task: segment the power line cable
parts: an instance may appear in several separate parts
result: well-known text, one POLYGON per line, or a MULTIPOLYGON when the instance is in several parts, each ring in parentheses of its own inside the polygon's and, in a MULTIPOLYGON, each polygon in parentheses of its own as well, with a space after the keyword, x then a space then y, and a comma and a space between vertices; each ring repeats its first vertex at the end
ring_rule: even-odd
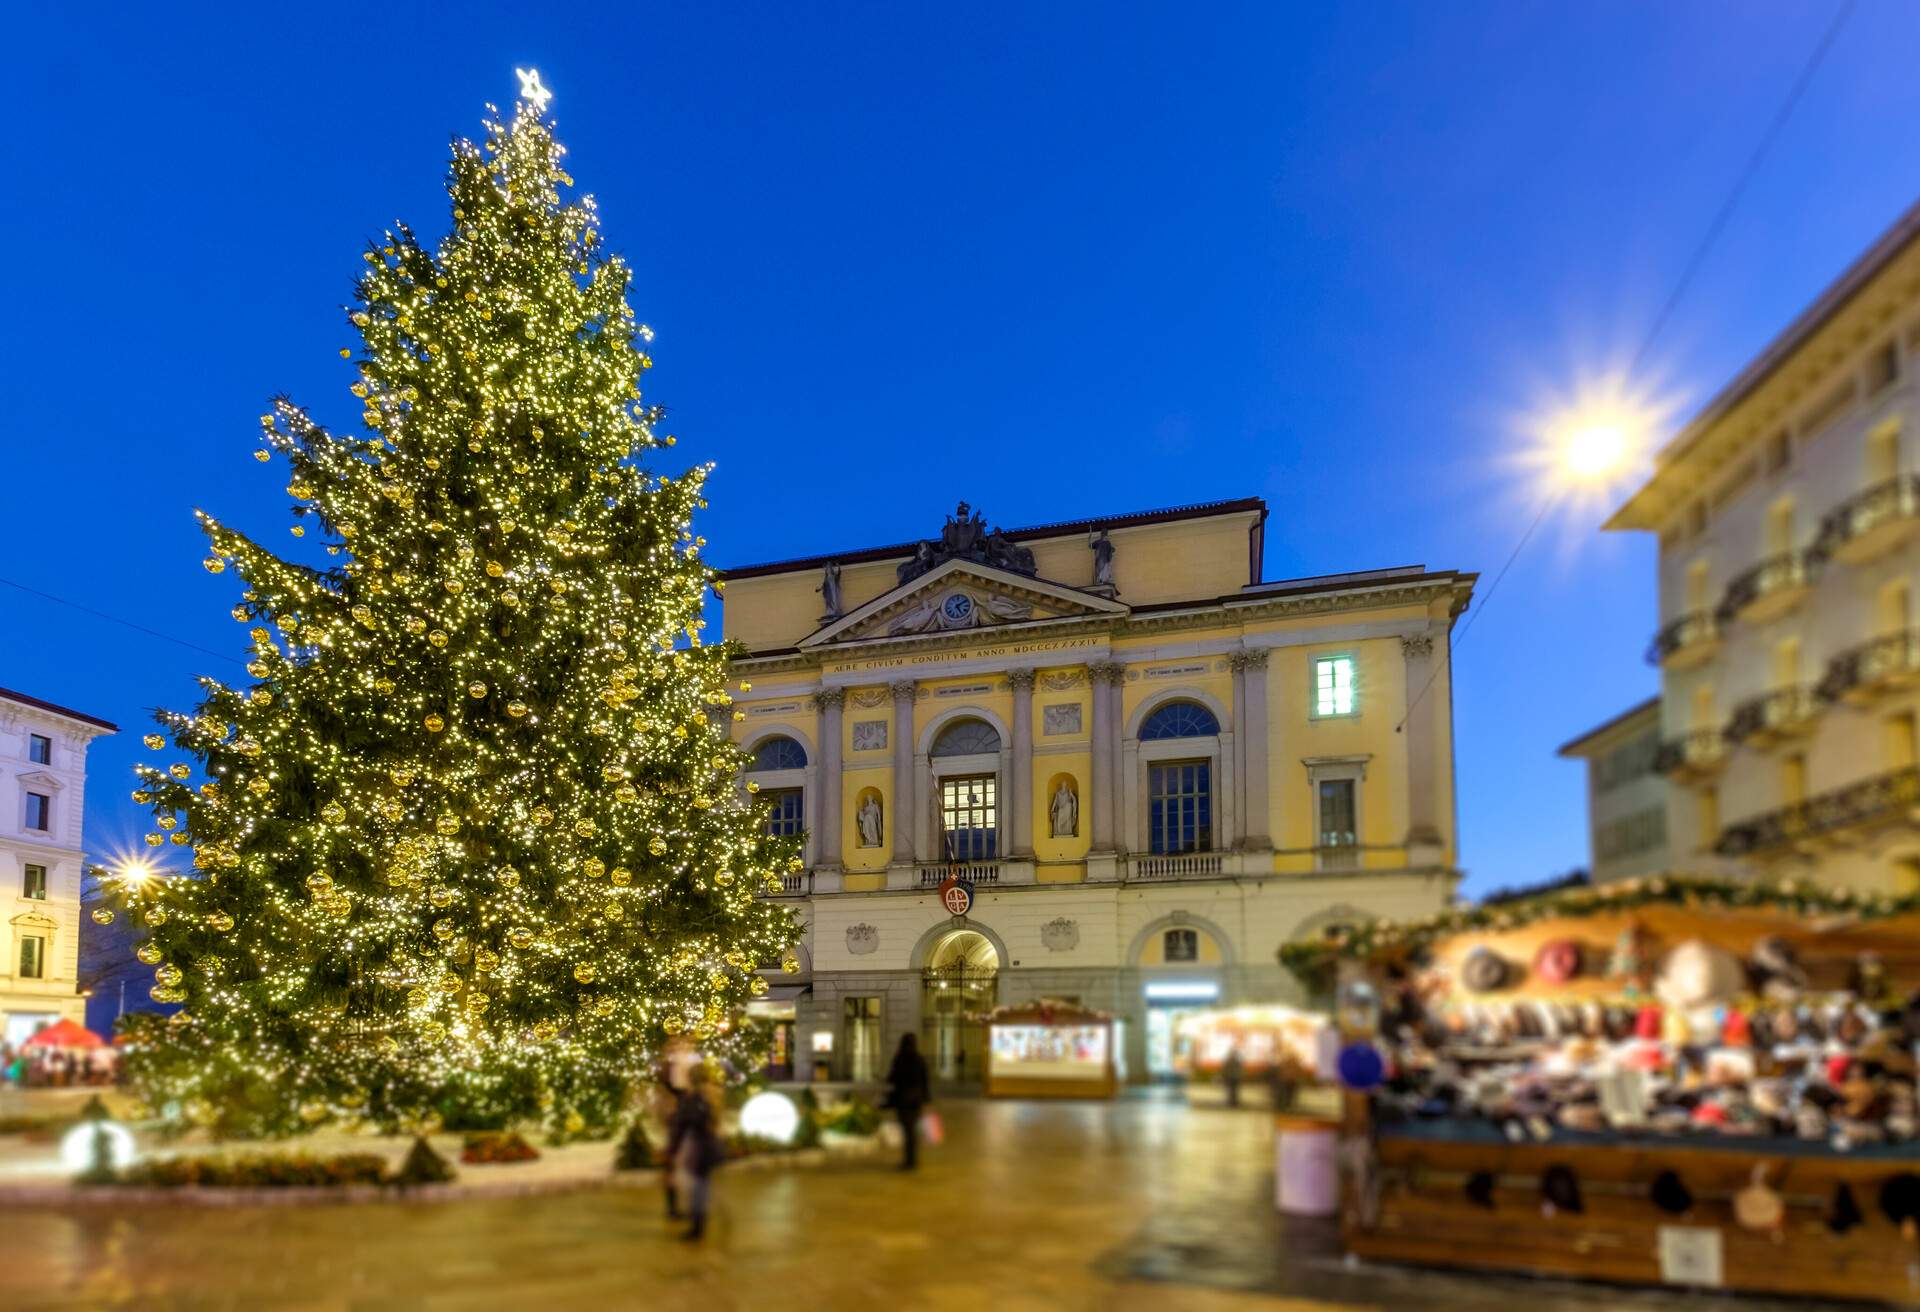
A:
MULTIPOLYGON (((1855 0, 1844 0, 1810 55, 1685 265, 1673 288, 1643 338, 1626 371, 1628 378, 1637 372, 1654 343, 1692 283, 1770 151, 1797 108, 1813 78, 1855 9, 1855 0)), ((1557 497, 1551 493, 1543 499, 1536 514, 1451 645, 1447 667, 1452 666, 1451 653, 1465 639, 1473 624, 1490 606, 1504 578, 1537 531, 1557 497)), ((1394 732, 1400 732, 1441 673, 1438 666, 1406 709, 1394 732)))
POLYGON ((0 584, 34 596, 81 612, 181 647, 239 665, 246 663, 231 655, 212 650, 108 613, 5 578, 0 578, 0 584))

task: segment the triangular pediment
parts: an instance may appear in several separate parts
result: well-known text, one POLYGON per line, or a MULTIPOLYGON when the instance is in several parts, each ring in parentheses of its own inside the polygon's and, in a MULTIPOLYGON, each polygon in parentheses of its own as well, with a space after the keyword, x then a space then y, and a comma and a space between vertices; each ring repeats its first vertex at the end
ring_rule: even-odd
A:
POLYGON ((1080 589, 970 561, 951 560, 832 621, 798 643, 801 649, 879 639, 955 633, 1011 625, 1127 614, 1127 606, 1080 589))
POLYGON ((35 770, 22 773, 18 778, 21 784, 32 788, 59 791, 64 785, 59 777, 44 771, 35 770))

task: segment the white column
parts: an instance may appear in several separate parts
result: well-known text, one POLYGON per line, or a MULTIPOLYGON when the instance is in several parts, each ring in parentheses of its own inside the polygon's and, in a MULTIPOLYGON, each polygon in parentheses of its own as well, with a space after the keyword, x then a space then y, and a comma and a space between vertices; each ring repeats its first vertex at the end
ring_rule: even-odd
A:
POLYGON ((1272 848, 1270 821, 1271 798, 1268 763, 1270 727, 1269 723, 1267 667, 1270 654, 1266 648, 1256 648, 1237 653, 1233 659, 1236 672, 1236 750, 1242 765, 1241 847, 1252 851, 1272 848))
POLYGON ((1094 662, 1087 667, 1092 699, 1091 768, 1089 808, 1091 820, 1091 852, 1110 855, 1116 851, 1117 755, 1118 727, 1115 722, 1115 694, 1119 680, 1124 677, 1124 667, 1112 662, 1094 662))
POLYGON ((890 688, 893 698, 892 753, 892 813, 885 819, 892 829, 891 859, 894 864, 909 865, 915 860, 914 836, 921 823, 914 766, 914 704, 917 688, 913 680, 894 682, 890 688))
POLYGON ((1027 859, 1033 856, 1032 781, 1033 746, 1032 735, 1032 698, 1036 675, 1034 669, 1016 669, 1008 672, 1007 677, 1012 690, 1011 758, 1008 784, 1010 791, 1012 829, 1009 856, 1016 859, 1027 859))
POLYGON ((1405 841, 1408 847, 1407 860, 1410 865, 1438 862, 1445 841, 1439 808, 1439 768, 1436 720, 1446 700, 1428 686, 1434 671, 1434 639, 1428 632, 1405 636, 1401 639, 1405 668, 1406 725, 1405 730, 1408 778, 1409 822, 1405 841))
POLYGON ((815 865, 836 869, 842 862, 842 811, 843 795, 842 744, 842 721, 845 689, 829 687, 814 695, 813 702, 819 713, 817 758, 815 775, 817 828, 815 838, 815 865))

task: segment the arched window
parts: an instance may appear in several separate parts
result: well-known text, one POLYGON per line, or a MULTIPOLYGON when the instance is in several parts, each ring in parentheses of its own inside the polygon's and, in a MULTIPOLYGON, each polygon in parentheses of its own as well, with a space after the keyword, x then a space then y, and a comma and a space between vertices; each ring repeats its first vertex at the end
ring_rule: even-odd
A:
POLYGON ((803 746, 791 737, 777 736, 765 740, 756 747, 749 771, 773 771, 805 768, 807 764, 807 755, 803 746))
POLYGON ((1219 734, 1219 725, 1212 713, 1198 703, 1175 701, 1161 706, 1152 712, 1143 723, 1138 736, 1141 741, 1212 736, 1219 734))
POLYGON ((1001 745, 1000 736, 990 724, 978 719, 963 719, 947 726, 934 741, 930 754, 935 757, 972 755, 999 752, 1001 745))

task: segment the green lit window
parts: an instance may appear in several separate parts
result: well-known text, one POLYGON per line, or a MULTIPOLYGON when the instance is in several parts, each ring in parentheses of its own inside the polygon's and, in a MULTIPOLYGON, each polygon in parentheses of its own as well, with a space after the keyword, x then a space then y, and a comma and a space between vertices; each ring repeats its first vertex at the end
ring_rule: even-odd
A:
POLYGON ((19 977, 25 979, 38 979, 45 977, 45 947, 46 941, 43 936, 25 935, 20 940, 19 977))
POLYGON ((1314 663, 1314 700, 1316 717, 1353 715, 1356 709, 1355 688, 1355 661, 1349 656, 1318 658, 1314 663))

